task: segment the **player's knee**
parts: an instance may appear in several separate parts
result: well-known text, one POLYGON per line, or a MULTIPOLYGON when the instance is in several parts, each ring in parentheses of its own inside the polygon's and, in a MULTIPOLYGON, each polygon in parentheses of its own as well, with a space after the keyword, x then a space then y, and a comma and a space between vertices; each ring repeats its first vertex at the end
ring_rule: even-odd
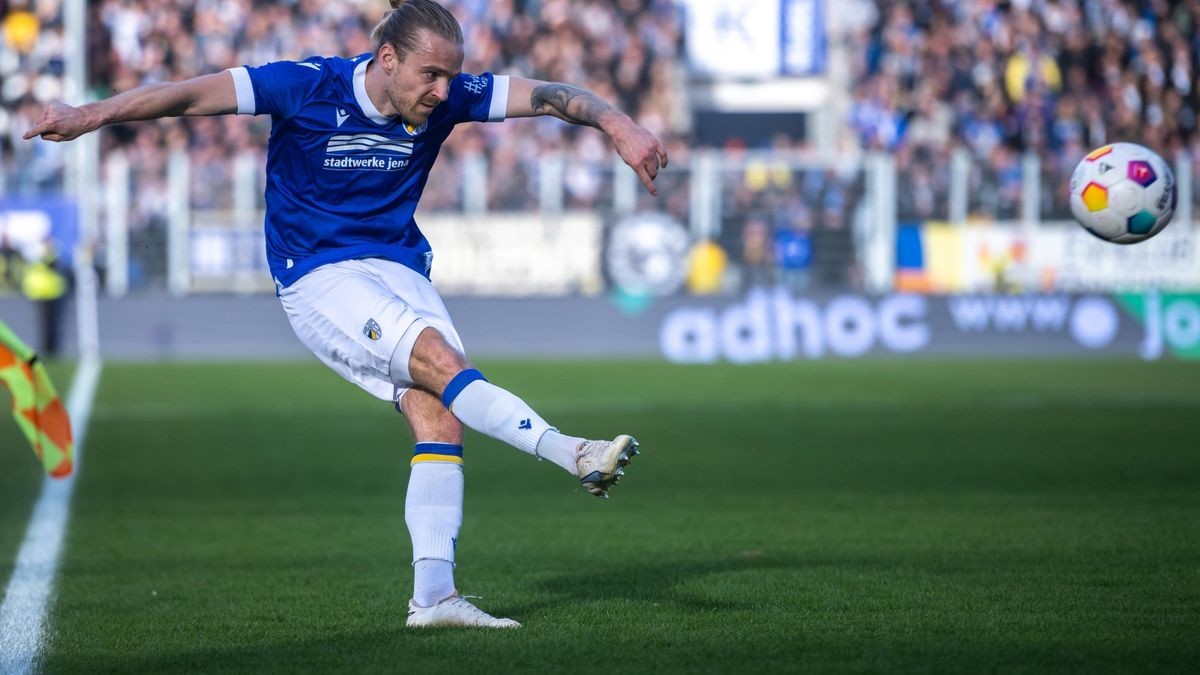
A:
POLYGON ((457 374, 471 366, 462 354, 452 347, 437 329, 430 327, 425 327, 414 342, 410 353, 406 355, 398 352, 393 358, 392 373, 407 372, 407 376, 412 382, 432 391, 440 393, 457 374), (407 359, 403 369, 398 368, 397 359, 407 359))

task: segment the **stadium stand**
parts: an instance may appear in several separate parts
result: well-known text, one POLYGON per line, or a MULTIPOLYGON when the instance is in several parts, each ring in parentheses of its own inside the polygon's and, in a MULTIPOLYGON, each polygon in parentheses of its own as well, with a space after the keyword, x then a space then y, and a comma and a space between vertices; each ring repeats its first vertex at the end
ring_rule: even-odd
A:
POLYGON ((1067 212, 1067 179, 1077 160, 1089 148, 1119 139, 1136 139, 1167 157, 1195 147, 1198 103, 1195 75, 1200 48, 1200 1, 1028 0, 1005 2, 978 0, 918 2, 904 0, 880 2, 876 21, 855 36, 855 89, 850 121, 863 147, 895 151, 900 174, 912 182, 900 212, 923 218, 946 216, 937 209, 945 202, 948 177, 949 153, 963 147, 985 168, 972 181, 973 213, 1010 219, 1020 201, 1020 153, 1029 150, 1040 154, 1047 193, 1041 201, 1045 217, 1064 217, 1067 212))
MULTIPOLYGON (((901 220, 945 219, 953 154, 965 151, 971 159, 970 217, 1010 220, 1020 212, 1023 153, 1040 156, 1043 218, 1067 218, 1067 177, 1079 155, 1101 142, 1134 137, 1168 157, 1198 147, 1195 76, 1200 51, 1200 1, 1130 0, 886 0, 859 4, 871 17, 849 33, 850 89, 842 129, 855 140, 856 151, 886 150, 894 154, 898 170, 897 209, 901 220)), ((447 0, 463 24, 468 45, 465 69, 577 82, 616 102, 664 139, 675 167, 685 166, 698 145, 686 96, 682 8, 677 0, 447 0)), ((388 5, 380 0, 266 2, 257 0, 109 0, 90 4, 89 79, 96 98, 157 81, 177 80, 234 66, 329 53, 355 54, 370 49, 369 32, 388 5)), ((801 285, 855 285, 854 244, 848 227, 862 186, 861 176, 849 171, 789 169, 751 161, 737 179, 724 181, 718 242, 743 270, 741 287, 787 278, 801 285), (797 268, 804 250, 812 260, 797 268)), ((465 165, 481 156, 488 162, 487 208, 498 211, 526 211, 538 208, 540 159, 556 152, 564 156, 564 207, 603 211, 612 203, 612 159, 602 136, 546 119, 513 122, 537 127, 536 133, 515 133, 499 125, 465 125, 446 145, 421 203, 424 212, 462 210, 465 165)), ((129 233, 133 250, 164 250, 165 167, 172 148, 187 148, 191 159, 193 208, 230 209, 236 154, 263 153, 270 120, 226 117, 127 125, 102 134, 102 152, 123 147, 134 169, 129 233)), ((20 134, 44 103, 63 96, 61 3, 5 0, 0 48, 0 164, 4 194, 47 192, 61 185, 65 149, 55 144, 20 143, 20 134)), ((690 204, 682 182, 655 206, 685 221, 690 204)), ((140 284, 156 285, 165 274, 165 256, 152 254, 139 261, 140 284)), ((807 140, 777 135, 768 146, 781 154, 804 152, 807 140)), ((723 151, 747 150, 732 131, 723 151)))

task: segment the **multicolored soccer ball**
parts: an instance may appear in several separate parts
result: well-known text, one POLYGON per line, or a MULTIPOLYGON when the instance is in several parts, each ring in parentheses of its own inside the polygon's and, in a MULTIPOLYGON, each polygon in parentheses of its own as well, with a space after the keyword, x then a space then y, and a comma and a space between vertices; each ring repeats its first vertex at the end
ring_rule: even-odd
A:
POLYGON ((1095 149, 1081 160, 1072 174, 1070 186, 1070 207, 1075 219, 1092 234, 1109 242, 1127 244, 1141 242, 1157 234, 1170 222, 1176 208, 1177 190, 1175 178, 1169 166, 1161 156, 1146 147, 1131 143, 1115 143, 1095 149))

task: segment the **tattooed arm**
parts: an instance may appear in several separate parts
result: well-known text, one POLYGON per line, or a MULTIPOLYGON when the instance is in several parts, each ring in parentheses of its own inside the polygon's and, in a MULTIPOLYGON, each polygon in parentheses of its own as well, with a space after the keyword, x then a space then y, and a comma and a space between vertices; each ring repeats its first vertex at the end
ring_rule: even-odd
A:
POLYGON ((601 118, 606 115, 621 115, 618 111, 605 101, 585 89, 562 83, 544 83, 533 87, 530 96, 530 106, 533 111, 551 115, 572 123, 601 128, 601 118))
POLYGON ((571 123, 600 129, 610 137, 619 155, 638 174, 646 188, 653 196, 658 194, 653 182, 659 169, 667 167, 667 154, 661 143, 653 134, 634 122, 631 118, 591 92, 568 84, 545 82, 511 76, 507 106, 507 117, 524 117, 550 115, 571 123))

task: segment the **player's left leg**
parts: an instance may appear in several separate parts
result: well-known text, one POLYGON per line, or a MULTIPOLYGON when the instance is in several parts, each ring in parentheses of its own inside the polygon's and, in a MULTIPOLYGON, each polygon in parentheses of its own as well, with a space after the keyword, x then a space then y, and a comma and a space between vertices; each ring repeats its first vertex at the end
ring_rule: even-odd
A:
POLYGON ((446 408, 467 426, 535 456, 550 461, 577 477, 588 491, 603 498, 622 475, 623 468, 638 451, 633 437, 622 435, 610 441, 591 441, 559 433, 517 396, 490 383, 465 360, 463 344, 436 289, 426 277, 398 263, 371 259, 347 261, 318 268, 279 294, 298 334, 320 359, 344 377, 382 399, 416 386, 439 397, 446 408))
POLYGON ((639 452, 636 440, 624 434, 611 441, 591 441, 563 434, 551 426, 524 401, 506 390, 490 383, 467 362, 460 349, 452 348, 439 331, 417 323, 401 340, 392 363, 392 373, 396 380, 415 382, 428 391, 439 394, 445 407, 467 426, 542 459, 548 459, 578 478, 588 491, 599 497, 607 497, 609 489, 619 481, 627 464, 639 452))
POLYGON ((462 442, 462 425, 441 404, 438 398, 420 389, 409 389, 401 397, 399 404, 412 429, 415 443, 405 507, 405 516, 413 547, 414 589, 406 624, 411 627, 444 626, 473 626, 503 628, 520 627, 519 623, 509 619, 498 619, 477 608, 457 593, 453 578, 454 562, 459 531, 462 525, 464 484, 462 442))

